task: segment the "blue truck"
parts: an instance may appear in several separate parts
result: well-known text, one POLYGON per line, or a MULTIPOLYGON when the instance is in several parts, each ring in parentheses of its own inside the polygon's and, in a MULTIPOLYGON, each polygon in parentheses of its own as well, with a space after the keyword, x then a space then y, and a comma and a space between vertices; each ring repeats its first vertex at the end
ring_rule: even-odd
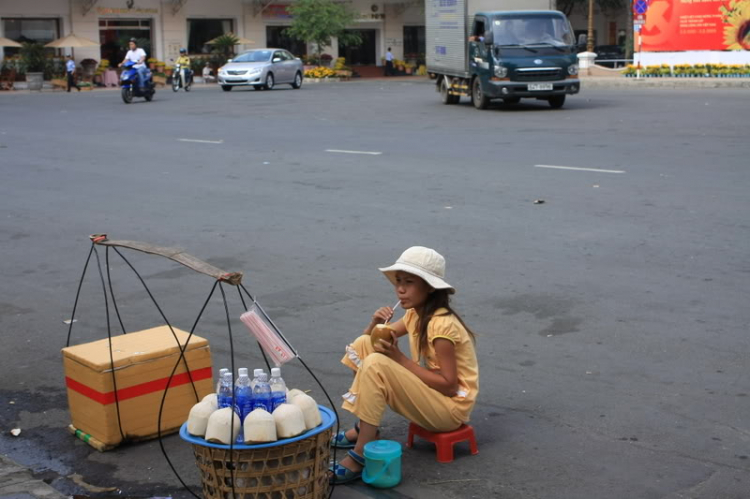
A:
POLYGON ((435 78, 436 88, 444 104, 457 104, 463 96, 469 97, 476 109, 486 109, 492 100, 502 99, 506 104, 516 104, 523 98, 546 100, 553 109, 562 108, 568 95, 577 94, 580 90, 576 44, 573 30, 566 16, 561 12, 554 10, 555 0, 425 0, 427 72, 435 78))

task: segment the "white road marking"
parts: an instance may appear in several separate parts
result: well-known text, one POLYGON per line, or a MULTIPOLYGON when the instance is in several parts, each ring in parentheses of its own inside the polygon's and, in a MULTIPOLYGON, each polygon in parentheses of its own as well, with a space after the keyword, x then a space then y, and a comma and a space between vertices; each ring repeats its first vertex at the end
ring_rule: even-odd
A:
POLYGON ((382 153, 383 152, 365 151, 361 151, 343 150, 331 149, 327 149, 326 152, 335 153, 353 154, 372 155, 381 155, 382 153))
POLYGON ((217 144, 221 144, 225 141, 221 140, 216 141, 214 140, 209 140, 193 139, 179 138, 178 141, 184 142, 201 143, 217 144))
POLYGON ((556 169, 565 170, 582 171, 586 171, 604 173, 622 174, 627 172, 620 170, 598 169, 593 168, 575 167, 562 166, 552 165, 534 165, 534 167, 541 168, 556 169))

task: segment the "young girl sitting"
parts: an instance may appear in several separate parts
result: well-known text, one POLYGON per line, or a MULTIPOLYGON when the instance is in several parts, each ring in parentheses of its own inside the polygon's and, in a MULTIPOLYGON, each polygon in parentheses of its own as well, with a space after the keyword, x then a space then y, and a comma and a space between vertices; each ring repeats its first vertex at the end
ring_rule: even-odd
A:
POLYGON ((386 307, 378 309, 363 334, 347 347, 342 363, 356 372, 350 391, 344 395, 343 408, 353 413, 360 420, 352 429, 340 432, 332 440, 332 446, 350 449, 345 458, 331 468, 334 483, 346 483, 360 478, 364 465, 363 453, 365 444, 377 438, 378 431, 386 406, 425 429, 435 432, 453 431, 469 420, 478 392, 478 367, 474 345, 474 335, 450 306, 448 297, 456 291, 444 280, 445 260, 440 254, 429 248, 415 246, 406 250, 393 266, 380 269, 393 284, 401 307, 407 311, 401 320, 389 325, 392 330, 390 341, 381 340, 373 346, 370 335, 376 325, 385 323, 393 317, 393 309, 386 307), (399 350, 398 338, 408 334, 411 360, 399 350))

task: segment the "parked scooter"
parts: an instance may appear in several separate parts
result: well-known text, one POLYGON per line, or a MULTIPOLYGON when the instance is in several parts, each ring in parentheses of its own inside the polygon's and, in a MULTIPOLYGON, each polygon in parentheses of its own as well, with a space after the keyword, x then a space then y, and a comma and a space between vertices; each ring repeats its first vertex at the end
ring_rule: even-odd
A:
POLYGON ((193 73, 189 67, 184 67, 179 64, 176 64, 172 76, 172 88, 174 92, 177 92, 180 88, 184 88, 185 92, 190 91, 193 80, 193 73))
POLYGON ((123 101, 128 104, 132 102, 133 97, 142 97, 151 102, 155 93, 155 88, 151 72, 146 67, 145 78, 145 85, 143 90, 140 88, 138 80, 138 70, 132 66, 136 65, 132 61, 128 61, 123 64, 123 70, 120 78, 121 92, 123 101))

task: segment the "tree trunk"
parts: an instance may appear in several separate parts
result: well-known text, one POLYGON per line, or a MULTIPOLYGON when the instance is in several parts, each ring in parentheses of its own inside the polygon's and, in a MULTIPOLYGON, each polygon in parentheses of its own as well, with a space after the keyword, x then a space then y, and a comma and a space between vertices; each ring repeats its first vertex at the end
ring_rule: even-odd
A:
POLYGON ((635 39, 634 41, 633 10, 632 6, 629 1, 626 6, 627 10, 626 42, 625 45, 625 59, 632 59, 634 52, 634 47, 635 39))
POLYGON ((587 52, 594 52, 594 0, 589 0, 588 17, 588 29, 587 52))

